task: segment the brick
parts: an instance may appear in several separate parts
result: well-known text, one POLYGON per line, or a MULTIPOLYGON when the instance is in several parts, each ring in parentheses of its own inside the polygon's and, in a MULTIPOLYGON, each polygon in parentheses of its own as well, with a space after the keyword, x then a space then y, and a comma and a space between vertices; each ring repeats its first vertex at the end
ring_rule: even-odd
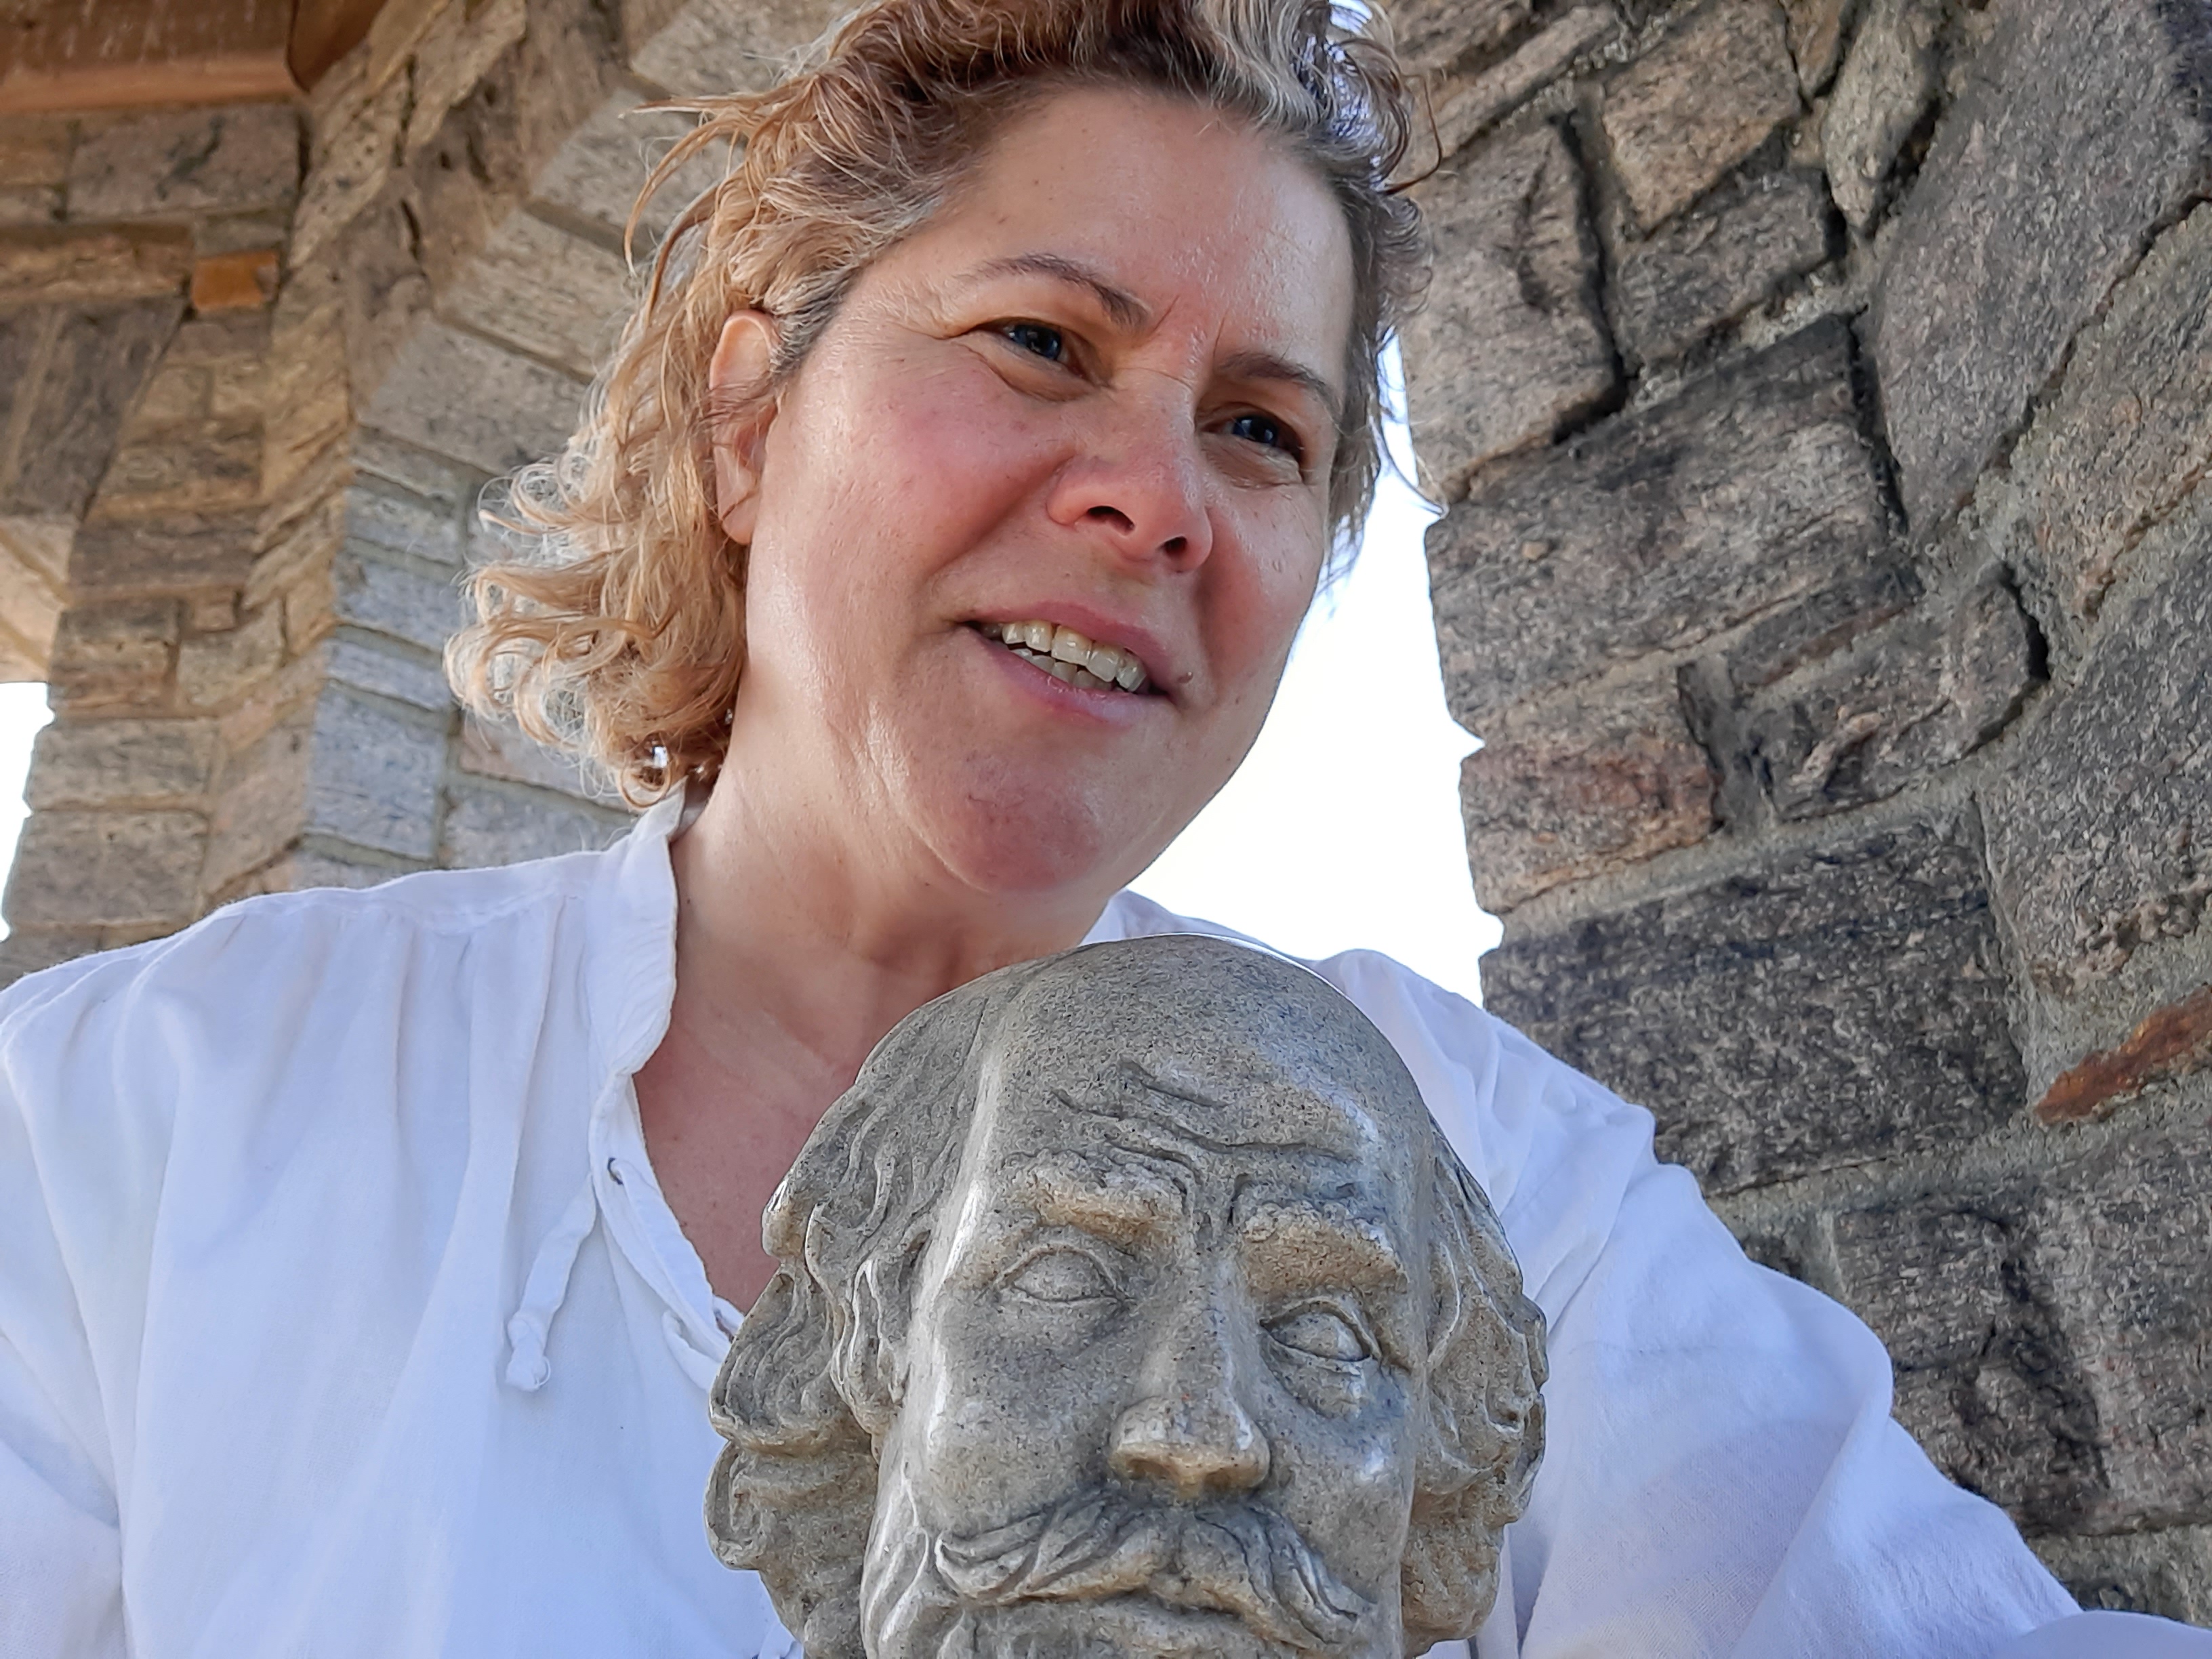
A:
POLYGON ((691 0, 635 52, 630 64, 635 73, 678 95, 763 90, 775 82, 792 54, 811 44, 845 13, 843 0, 691 0))
POLYGON ((526 784, 611 804, 607 798, 611 787, 601 770, 575 757, 539 746, 508 722, 488 723, 472 715, 465 717, 455 759, 460 770, 479 775, 526 784))
POLYGON ((1786 17, 1789 42, 1804 93, 1809 97, 1822 90, 1834 74, 1840 60, 1844 30, 1855 8, 1856 0, 1782 0, 1786 17))
MULTIPOLYGON (((532 183, 532 199, 618 236, 626 230, 631 209, 652 168, 696 118, 673 112, 647 112, 639 94, 620 88, 569 137, 532 183)), ((710 154, 696 157, 668 180, 647 205, 640 224, 643 246, 650 247, 686 204, 721 179, 725 167, 710 154)))
POLYGON ((1772 0, 1706 0, 1639 59, 1618 74, 1605 91, 1601 123, 1627 200, 1642 227, 1651 229, 1697 198, 1799 112, 1798 80, 1788 47, 1783 14, 1772 0))
POLYGON ((177 686, 180 702, 188 708, 209 709, 222 706, 277 671, 285 657, 281 607, 264 606, 236 626, 224 631, 184 639, 179 646, 177 664, 177 686))
POLYGON ((173 599, 79 602, 64 613, 57 628, 51 665, 50 698, 58 709, 155 704, 162 698, 179 629, 179 607, 173 599))
POLYGON ((2030 1539, 2030 1546, 2074 1598, 2086 1609, 2141 1613, 2198 1626, 2212 1625, 2212 1526, 2193 1525, 2136 1533, 2090 1536, 2046 1535, 2030 1539))
POLYGON ((299 179, 299 118, 284 105, 248 105, 158 112, 122 119, 82 137, 72 156, 68 176, 69 212, 77 219, 167 218, 288 204, 295 198, 299 179))
POLYGON ((1989 743, 2010 723, 2039 680, 2039 638, 2011 592, 1994 583, 1979 586, 1954 605, 1928 609, 1886 628, 1859 649, 1814 672, 1754 708, 1747 726, 1746 762, 1779 817, 1786 820, 1820 816, 1883 799, 1989 743))
POLYGON ((1436 90, 1433 100, 1436 148, 1439 156, 1448 156, 1516 108, 1567 70, 1577 60, 1607 47, 1620 33, 1620 18, 1608 4, 1585 4, 1560 15, 1497 63, 1478 73, 1448 80, 1436 90))
POLYGON ((1882 496, 1858 428, 1850 386, 1848 333, 1840 323, 1824 322, 1695 385, 1675 399, 1615 418, 1485 481, 1428 532, 1431 584, 1447 697, 1455 717, 1479 732, 1512 704, 1652 651, 1680 649, 1873 569, 1887 530, 1882 496))
POLYGON ((93 311, 62 310, 52 320, 40 372, 14 392, 28 404, 15 410, 15 424, 22 434, 0 489, 0 512, 74 518, 82 514, 113 453, 126 411, 145 382, 178 317, 177 302, 161 300, 93 311))
POLYGON ((2203 179, 2205 139, 2197 103, 2208 82, 2200 51, 2176 44, 2196 9, 2164 0, 2003 0, 1993 36, 1977 58, 1961 94, 1940 121, 1915 188, 1900 210, 1869 318, 1868 339, 1879 374, 1903 500, 1916 526, 1928 525, 1950 513, 2063 362, 2070 341, 2136 257, 2143 234, 2203 179))
POLYGON ((1843 1213, 1831 1225, 1842 1297, 1884 1340, 1896 1372, 1896 1413, 1948 1478, 2002 1505, 2022 1524, 2038 1531, 2079 1524, 2106 1492, 2096 1403, 2034 1258, 2035 1231, 2029 1197, 2017 1191, 1985 1199, 1943 1195, 1905 1206, 1843 1213))
POLYGON ((1869 0, 1822 120, 1821 138, 1834 198, 1848 222, 1863 232, 1875 218, 1890 170, 1907 137, 1919 124, 1938 91, 1941 63, 1938 44, 1944 20, 1941 0, 1869 0))
POLYGON ((434 139, 447 112, 473 93, 493 64, 523 38, 526 19, 526 0, 482 0, 482 3, 465 5, 461 0, 447 0, 432 16, 411 62, 413 95, 403 150, 409 158, 434 139))
POLYGON ((1830 257, 1828 200, 1817 177, 1791 171, 1760 177, 1711 206, 1674 221, 1648 240, 1621 249, 1616 280, 1616 309, 1623 344, 1645 362, 1657 362, 1686 351, 1711 330, 1735 320, 1765 301, 1781 284, 1823 264, 1830 257))
POLYGON ((352 541, 453 566, 461 563, 463 539, 461 509, 457 502, 427 499, 359 477, 345 495, 345 535, 352 541))
POLYGON ((1463 765, 1462 795, 1472 866, 1481 903, 1492 912, 1504 912, 1553 887, 1623 866, 1703 839, 1712 829, 1715 781, 1705 753, 1687 729, 1673 672, 1663 672, 1599 692, 1573 693, 1515 715, 1484 736, 1484 746, 1463 765))
POLYGON ((305 828, 353 844, 417 860, 429 859, 435 846, 438 784, 447 750, 444 726, 331 689, 318 699, 313 722, 313 759, 308 789, 305 828))
POLYGON ((273 301, 278 283, 279 254, 275 247, 260 247, 203 256, 195 260, 190 283, 190 303, 195 312, 203 314, 242 309, 259 309, 273 301))
POLYGON ((179 295, 189 282, 191 263, 191 238, 181 231, 151 227, 116 229, 34 232, 11 237, 0 250, 0 305, 58 302, 99 305, 179 295))
POLYGON ((502 865, 606 847, 626 833, 631 821, 628 816, 553 796, 507 791, 457 782, 451 789, 439 862, 449 867, 477 867, 502 865))
POLYGON ((1403 60, 1420 70, 1448 71, 1495 50, 1528 23, 1534 10, 1532 0, 1403 0, 1389 13, 1394 37, 1403 60))
POLYGON ((218 750, 213 725, 196 720, 118 719, 101 720, 64 720, 48 724, 38 735, 26 788, 26 799, 33 811, 67 807, 173 805, 198 802, 210 787, 218 750))
POLYGON ((237 587, 246 581, 252 570, 255 520, 250 508, 243 512, 166 514, 148 518, 110 518, 101 514, 87 520, 72 544, 70 570, 70 582, 82 592, 158 590, 174 592, 211 587, 237 587))
POLYGON ((69 810, 33 812, 26 822, 8 886, 7 913, 24 926, 60 927, 178 926, 191 919, 199 907, 198 878, 207 836, 206 820, 188 811, 96 811, 69 810))
POLYGON ((2026 1080, 2008 1025, 2002 959, 1973 826, 1962 822, 1868 834, 1822 851, 1777 854, 1766 866, 1546 935, 1513 933, 1485 960, 1486 1003, 1553 1053, 1655 1111, 1661 1157, 1688 1164, 1710 1194, 1945 1146, 1986 1132, 2019 1109, 2026 1080))
POLYGON ((258 421, 212 418, 129 439, 117 449, 100 484, 98 509, 103 515, 214 513, 251 506, 259 495, 263 440, 258 421))
POLYGON ((2212 465, 2212 206, 2201 207, 2159 240, 2137 270, 2117 289, 2105 314, 2081 332, 2060 388, 2014 452, 2011 475, 2027 510, 2009 546, 2076 635, 2098 617, 2107 592, 2147 530, 2169 515, 2212 465))
POLYGON ((2212 846, 2212 745, 2204 742, 2204 711, 2212 704, 2212 500, 2170 528, 2187 550, 2166 581, 2108 617, 2100 648, 2071 694, 2054 698, 2045 715, 2019 737, 2010 774, 1990 788, 1990 846, 1998 894, 2036 983, 2062 996, 2077 995, 2119 969, 2145 944, 2193 933, 2212 895, 2212 868, 2200 850, 2212 846))
POLYGON ((1448 485, 1490 458, 1548 440, 1561 422, 1607 399, 1617 388, 1619 372, 1596 296, 1596 246, 1583 210, 1581 172, 1557 128, 1541 124, 1456 157, 1418 191, 1435 248, 1435 275, 1426 303, 1407 324, 1403 336, 1412 424, 1427 470, 1448 485))
POLYGON ((1902 558, 1883 560, 1753 624, 1728 648, 1723 663, 1729 683, 1739 696, 1748 696, 1799 668, 1843 648, 1869 630, 1911 609, 1924 594, 1923 582, 1911 561, 1902 558))
POLYGON ((311 167, 302 185, 289 253, 295 269, 313 260, 379 196, 394 170, 410 91, 404 77, 392 81, 357 106, 336 115, 328 129, 317 131, 311 167))
POLYGON ((489 473, 499 473, 560 450, 578 422, 585 389, 583 381, 434 321, 416 327, 368 404, 364 418, 374 427, 489 473))
POLYGON ((508 216, 469 267, 466 276, 441 308, 452 319, 559 364, 582 378, 590 378, 617 337, 630 308, 633 283, 623 259, 604 246, 560 230, 523 211, 508 216))
POLYGON ((453 700, 438 662, 395 648, 374 636, 356 636, 348 633, 331 640, 329 657, 330 679, 440 713, 450 708, 453 700))
POLYGON ((441 652, 447 637, 466 620, 462 597, 452 580, 434 580, 413 569, 349 547, 338 556, 335 568, 334 617, 340 623, 392 636, 433 652, 441 652))

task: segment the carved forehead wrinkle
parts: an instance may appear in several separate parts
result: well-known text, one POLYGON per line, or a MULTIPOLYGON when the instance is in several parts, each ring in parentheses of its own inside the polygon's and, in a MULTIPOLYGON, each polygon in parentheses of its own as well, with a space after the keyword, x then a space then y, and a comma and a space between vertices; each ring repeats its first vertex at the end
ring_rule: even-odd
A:
POLYGON ((1184 1212, 1182 1191, 1157 1174, 1133 1163, 1112 1163, 1074 1154, 1048 1154, 1014 1170, 1011 1184, 1013 1195, 1048 1224, 1071 1226, 1121 1243, 1133 1243, 1166 1232, 1184 1212))
POLYGON ((1385 1225, 1336 1201, 1278 1198, 1250 1202, 1241 1207, 1234 1226, 1245 1260, 1247 1274, 1261 1294, 1336 1285, 1362 1289, 1402 1289, 1410 1282, 1407 1269, 1385 1225))

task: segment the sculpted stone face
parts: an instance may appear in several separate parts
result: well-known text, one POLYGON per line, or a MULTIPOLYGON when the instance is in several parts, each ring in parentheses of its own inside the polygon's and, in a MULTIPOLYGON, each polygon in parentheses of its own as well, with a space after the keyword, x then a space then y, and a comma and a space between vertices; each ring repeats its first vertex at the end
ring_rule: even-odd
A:
POLYGON ((1540 1328, 1481 1200, 1437 1136, 1410 1078, 1383 1038, 1326 984, 1296 967, 1218 941, 1176 938, 1098 947, 996 975, 925 1010, 892 1035, 809 1146, 769 1215, 767 1236, 787 1267, 742 1332, 715 1393, 719 1424, 732 1441, 709 1496, 709 1525, 726 1560, 759 1566, 811 1654, 842 1650, 894 1659, 918 1654, 1395 1655, 1473 1628, 1492 1598, 1497 1530, 1521 1505, 1540 1443, 1540 1328), (829 1372, 857 1431, 844 1455, 874 1475, 867 1525, 775 1540, 799 1445, 831 1439, 757 1396, 792 1360, 806 1279, 823 1292, 829 1372), (905 1100, 847 1111, 891 1073, 912 1086, 905 1100), (920 1066, 896 1063, 928 1020, 944 1027, 920 1066), (859 1183, 852 1197, 860 1226, 838 1226, 835 1187, 859 1183))

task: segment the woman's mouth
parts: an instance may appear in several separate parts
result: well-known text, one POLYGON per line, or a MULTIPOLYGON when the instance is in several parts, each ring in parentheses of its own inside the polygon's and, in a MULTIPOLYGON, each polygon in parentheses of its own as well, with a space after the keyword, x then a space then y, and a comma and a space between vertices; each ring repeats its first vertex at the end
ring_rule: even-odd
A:
POLYGON ((1073 629, 1042 620, 1009 623, 979 622, 972 625, 1035 667, 1081 690, 1116 690, 1133 695, 1149 695, 1151 687, 1146 668, 1133 653, 1106 642, 1094 641, 1073 629))

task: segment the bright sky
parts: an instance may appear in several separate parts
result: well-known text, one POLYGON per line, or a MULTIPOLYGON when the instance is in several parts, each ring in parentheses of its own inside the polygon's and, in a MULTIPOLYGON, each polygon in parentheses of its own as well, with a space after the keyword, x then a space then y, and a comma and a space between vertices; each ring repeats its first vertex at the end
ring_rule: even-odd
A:
MULTIPOLYGON (((1382 950, 1462 995, 1478 995, 1477 957, 1497 941, 1498 924, 1476 907, 1467 864, 1457 793, 1460 763, 1475 744, 1444 709, 1421 537, 1431 513, 1401 477, 1386 477, 1354 571, 1317 605, 1297 645, 1275 707, 1249 758, 1218 797, 1135 884, 1170 908, 1229 926, 1292 953, 1313 957, 1360 945, 1382 950)), ((11 864, 24 811, 21 797, 33 738, 49 717, 42 685, 0 684, 0 870, 11 864)), ((1409 435, 1397 424, 1390 434, 1399 465, 1411 471, 1409 435)), ((1396 380, 1395 348, 1387 366, 1396 380)))

